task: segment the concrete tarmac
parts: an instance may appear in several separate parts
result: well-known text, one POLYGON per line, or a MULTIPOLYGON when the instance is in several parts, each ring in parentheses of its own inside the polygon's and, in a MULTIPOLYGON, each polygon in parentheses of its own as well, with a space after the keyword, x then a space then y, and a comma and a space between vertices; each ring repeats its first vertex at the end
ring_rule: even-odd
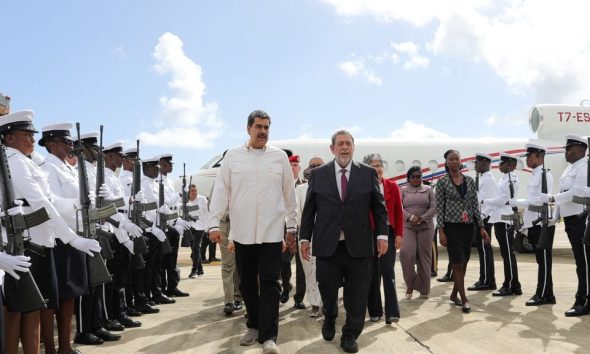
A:
MULTIPOLYGON (((590 316, 567 318, 563 314, 572 305, 577 285, 573 256, 562 225, 556 235, 553 269, 554 289, 558 304, 528 307, 524 304, 534 293, 537 275, 537 266, 533 254, 517 254, 519 275, 524 295, 505 298, 492 297, 490 291, 467 292, 473 312, 464 314, 447 300, 453 283, 439 283, 432 279, 430 299, 402 300, 405 290, 400 264, 396 263, 397 290, 402 316, 399 323, 385 326, 384 320, 374 323, 367 319, 364 330, 358 341, 361 353, 566 353, 590 353, 590 316)), ((99 346, 78 346, 79 350, 85 354, 144 353, 262 353, 261 344, 245 347, 239 346, 239 338, 245 330, 244 310, 228 317, 223 314, 223 294, 219 264, 205 265, 205 276, 194 279, 187 279, 190 270, 189 249, 182 248, 179 256, 182 278, 179 288, 190 293, 190 297, 177 299, 176 304, 159 306, 161 313, 152 315, 144 315, 138 318, 144 324, 141 328, 125 330, 121 342, 108 342, 99 346)), ((337 323, 337 336, 332 342, 325 342, 321 335, 322 319, 308 318, 308 310, 294 310, 292 296, 290 301, 280 307, 280 316, 278 345, 282 353, 343 353, 339 347, 341 328, 345 319, 342 303, 337 323)), ((478 279, 478 253, 474 248, 466 277, 466 284, 470 285, 478 279)), ((503 282, 503 269, 499 249, 494 239, 495 267, 498 286, 503 282)), ((443 274, 447 264, 447 256, 444 248, 439 248, 439 276, 443 274)))

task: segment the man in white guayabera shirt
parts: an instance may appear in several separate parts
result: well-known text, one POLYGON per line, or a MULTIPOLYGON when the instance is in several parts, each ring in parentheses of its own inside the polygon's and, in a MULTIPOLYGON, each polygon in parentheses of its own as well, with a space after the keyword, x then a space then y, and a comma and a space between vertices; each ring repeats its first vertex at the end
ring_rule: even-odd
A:
POLYGON ((225 156, 215 182, 210 208, 209 232, 211 241, 220 242, 222 235, 219 229, 220 220, 228 207, 232 225, 229 235, 230 247, 235 246, 236 261, 241 279, 240 288, 248 312, 247 331, 240 341, 240 345, 252 345, 257 341, 263 344, 263 353, 279 353, 276 341, 278 330, 278 313, 280 293, 279 279, 285 220, 287 220, 287 242, 293 253, 296 247, 296 205, 293 174, 286 154, 283 150, 267 144, 271 119, 265 111, 256 110, 248 116, 247 130, 250 138, 247 143, 229 150, 225 156))

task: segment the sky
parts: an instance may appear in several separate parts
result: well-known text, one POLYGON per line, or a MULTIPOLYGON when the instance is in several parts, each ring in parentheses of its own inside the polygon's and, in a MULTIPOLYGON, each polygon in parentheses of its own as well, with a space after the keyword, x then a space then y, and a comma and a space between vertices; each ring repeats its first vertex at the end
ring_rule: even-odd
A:
POLYGON ((37 128, 60 122, 81 122, 82 134, 104 125, 104 145, 121 140, 127 148, 140 138, 142 158, 173 152, 177 175, 185 162, 189 171, 197 170, 216 154, 247 141, 246 122, 249 112, 261 108, 272 116, 270 140, 328 138, 336 129, 347 128, 358 138, 422 139, 480 137, 533 137, 528 126, 528 113, 533 105, 541 103, 577 104, 590 93, 590 33, 587 29, 588 1, 504 0, 363 0, 204 0, 50 1, 0 1, 0 21, 3 32, 0 59, 0 91, 12 97, 11 110, 33 109, 37 128))

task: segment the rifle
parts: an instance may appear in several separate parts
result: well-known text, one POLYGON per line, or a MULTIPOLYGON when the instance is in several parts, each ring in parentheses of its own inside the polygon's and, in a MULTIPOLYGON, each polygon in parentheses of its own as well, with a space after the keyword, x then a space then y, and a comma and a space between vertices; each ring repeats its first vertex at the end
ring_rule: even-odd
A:
MULTIPOLYGON (((100 188, 104 183, 105 178, 104 173, 105 166, 104 163, 104 156, 102 139, 103 137, 103 125, 100 125, 99 146, 96 159, 97 164, 96 171, 96 187, 95 191, 96 195, 95 204, 95 208, 101 208, 106 205, 104 198, 99 196, 100 192, 100 188)), ((114 235, 108 232, 103 230, 100 227, 96 229, 97 235, 97 240, 101 247, 101 254, 104 260, 109 260, 115 258, 109 241, 113 241, 114 235)), ((103 224, 104 220, 98 220, 99 224, 103 224)))
MULTIPOLYGON (((148 220, 142 217, 142 214, 145 209, 142 205, 141 201, 136 200, 135 196, 141 189, 141 161, 139 155, 139 140, 137 140, 137 154, 134 163, 132 189, 132 196, 134 197, 132 205, 129 209, 129 214, 128 216, 131 221, 143 229, 151 226, 148 220)), ((143 236, 138 238, 133 239, 134 247, 134 255, 132 258, 132 265, 133 269, 141 269, 145 267, 145 262, 142 255, 147 253, 148 251, 147 245, 143 236)))
MULTIPOLYGON (((85 161, 85 157, 80 136, 80 124, 78 121, 76 125, 78 140, 77 146, 72 150, 72 154, 78 157, 78 162, 77 166, 78 170, 79 188, 79 198, 81 209, 76 211, 76 228, 79 235, 85 238, 96 239, 96 222, 101 219, 105 219, 113 214, 114 206, 110 205, 109 207, 98 209, 91 209, 91 201, 89 197, 89 189, 85 161), (79 220, 78 213, 81 213, 82 225, 82 232, 79 231, 79 220)), ((100 253, 95 253, 93 257, 87 256, 87 260, 89 276, 89 282, 91 286, 107 283, 112 281, 111 275, 108 270, 100 253)))
MULTIPOLYGON (((590 245, 590 198, 585 197, 573 196, 573 202, 576 203, 581 204, 585 206, 586 226, 583 239, 583 245, 590 245)), ((587 187, 590 187, 590 146, 589 144, 588 153, 588 160, 587 181, 587 187)), ((590 138, 589 136, 588 141, 590 145, 590 138)))
MULTIPOLYGON (((185 168, 187 164, 183 163, 182 189, 182 219, 188 222, 198 220, 198 217, 192 217, 190 214, 191 211, 199 210, 199 206, 197 205, 188 206, 187 204, 189 199, 188 192, 186 192, 186 172, 185 168)), ((185 230, 183 234, 183 239, 188 239, 186 240, 192 239, 192 234, 189 230, 185 230)), ((189 189, 192 182, 192 175, 189 182, 189 189)))
MULTIPOLYGON (((7 160, 5 146, 0 143, 0 175, 2 203, 2 208, 5 212, 1 222, 5 226, 7 235, 7 244, 4 250, 9 254, 14 256, 19 255, 23 255, 28 241, 24 239, 23 232, 24 230, 41 224, 50 219, 44 207, 34 212, 26 215, 18 215, 12 216, 8 215, 8 209, 15 207, 15 193, 13 187, 10 171, 7 160)), ((6 297, 6 304, 8 311, 24 313, 47 309, 46 302, 41 293, 35 281, 30 272, 19 272, 20 280, 13 279, 5 282, 4 287, 5 293, 11 295, 6 297)))
MULTIPOLYGON (((531 223, 534 225, 541 223, 541 230, 538 242, 536 246, 537 249, 551 249, 551 241, 548 234, 549 222, 549 207, 548 203, 543 203, 540 207, 534 206, 529 206, 529 210, 538 212, 540 214, 538 218, 531 223)), ((541 177, 541 192, 546 194, 548 190, 546 172, 546 170, 543 165, 541 177)))
MULTIPOLYGON (((158 209, 158 216, 159 226, 165 234, 169 229, 169 225, 168 227, 167 221, 172 220, 178 218, 178 213, 173 213, 169 214, 161 213, 158 209)), ((165 203, 165 198, 163 181, 163 177, 161 171, 161 165, 158 171, 160 171, 159 180, 159 199, 158 204, 161 208, 165 203)), ((162 243, 161 254, 163 255, 167 254, 172 253, 172 248, 167 236, 162 243)))
MULTIPOLYGON (((512 221, 513 227, 515 232, 518 232, 522 226, 521 216, 519 212, 517 207, 513 207, 512 209, 513 213, 509 215, 502 215, 500 219, 505 220, 512 221)), ((513 199, 515 194, 513 182, 510 175, 511 172, 508 172, 509 184, 510 198, 513 199)))

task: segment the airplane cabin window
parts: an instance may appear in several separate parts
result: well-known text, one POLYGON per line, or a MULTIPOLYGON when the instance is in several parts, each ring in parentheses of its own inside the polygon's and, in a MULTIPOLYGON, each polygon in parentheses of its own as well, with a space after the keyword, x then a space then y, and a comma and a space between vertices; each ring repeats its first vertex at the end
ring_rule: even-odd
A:
POLYGON ((395 168, 397 172, 401 172, 405 171, 405 163, 401 160, 397 160, 395 163, 395 168))
POLYGON ((415 160, 412 162, 412 166, 416 166, 421 167, 422 165, 420 161, 419 160, 415 160))

